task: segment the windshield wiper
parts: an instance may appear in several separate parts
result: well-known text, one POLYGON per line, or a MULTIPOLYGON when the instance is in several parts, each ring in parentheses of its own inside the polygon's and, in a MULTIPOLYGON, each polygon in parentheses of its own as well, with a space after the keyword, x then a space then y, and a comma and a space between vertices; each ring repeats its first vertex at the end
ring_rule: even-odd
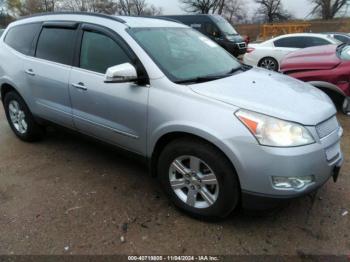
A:
POLYGON ((234 68, 229 72, 227 74, 215 75, 211 75, 198 77, 190 79, 175 81, 176 84, 180 84, 197 83, 201 83, 205 82, 212 81, 224 78, 231 76, 236 73, 236 72, 241 70, 245 71, 245 69, 243 66, 239 66, 241 67, 234 68))

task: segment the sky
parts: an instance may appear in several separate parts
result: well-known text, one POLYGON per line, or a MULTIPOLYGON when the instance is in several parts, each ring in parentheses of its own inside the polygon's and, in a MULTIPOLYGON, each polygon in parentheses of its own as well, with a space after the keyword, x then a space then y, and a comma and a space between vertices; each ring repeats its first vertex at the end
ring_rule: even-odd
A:
MULTIPOLYGON (((288 10, 293 13, 296 18, 304 19, 310 12, 311 11, 311 7, 308 0, 282 0, 284 7, 288 10)), ((183 13, 185 12, 181 9, 181 4, 179 0, 147 0, 148 3, 153 4, 159 7, 159 6, 163 8, 163 13, 168 15, 172 14, 176 14, 183 13)), ((250 7, 250 10, 254 10, 256 7, 253 0, 242 0, 248 2, 248 6, 250 7)))

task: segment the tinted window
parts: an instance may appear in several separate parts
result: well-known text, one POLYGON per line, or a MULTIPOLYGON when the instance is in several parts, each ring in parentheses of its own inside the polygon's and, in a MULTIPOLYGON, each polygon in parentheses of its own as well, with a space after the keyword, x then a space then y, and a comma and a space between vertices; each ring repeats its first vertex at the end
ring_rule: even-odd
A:
POLYGON ((302 37, 286 37, 278 40, 274 41, 274 45, 277 47, 294 48, 303 48, 304 46, 304 42, 302 37))
POLYGON ((207 35, 211 36, 218 37, 220 36, 220 32, 216 25, 212 23, 205 23, 205 31, 207 35))
POLYGON ((344 43, 346 43, 350 42, 350 37, 348 37, 341 35, 334 35, 334 38, 344 43))
POLYGON ((26 25, 22 25, 16 26, 10 29, 6 35, 5 39, 5 43, 6 43, 13 48, 19 52, 23 53, 24 54, 29 54, 30 50, 31 50, 33 41, 36 34, 40 29, 41 24, 24 24, 26 25))
POLYGON ((102 34, 91 32, 84 32, 81 49, 80 62, 80 67, 89 70, 101 73, 105 73, 109 67, 125 63, 132 63, 129 58, 122 49, 115 41, 108 37, 102 34))
POLYGON ((327 45, 331 44, 330 42, 322 38, 305 36, 303 37, 288 37, 280 39, 275 41, 274 44, 277 47, 296 48, 304 48, 316 46, 327 45))
POLYGON ((309 47, 325 45, 329 45, 330 43, 330 42, 324 39, 316 37, 303 37, 304 39, 304 47, 309 47))
POLYGON ((73 54, 74 50, 74 39, 76 31, 71 29, 55 28, 43 28, 38 41, 36 53, 36 57, 56 62, 69 65, 72 63, 73 54))

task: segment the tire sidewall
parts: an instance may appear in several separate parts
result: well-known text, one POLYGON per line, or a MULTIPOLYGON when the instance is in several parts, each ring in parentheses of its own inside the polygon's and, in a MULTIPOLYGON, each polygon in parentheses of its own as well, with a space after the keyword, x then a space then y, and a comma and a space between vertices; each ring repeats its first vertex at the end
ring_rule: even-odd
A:
MULTIPOLYGON (((267 60, 273 60, 275 64, 275 68, 274 70, 270 70, 270 71, 277 72, 279 68, 279 64, 277 60, 275 58, 271 57, 266 57, 262 59, 261 60, 259 63, 259 67, 260 67, 264 68, 261 66, 264 61, 267 60)), ((267 68, 264 69, 268 70, 267 68)))
POLYGON ((15 92, 11 92, 7 94, 6 95, 4 99, 4 105, 6 117, 8 121, 11 128, 16 135, 18 137, 23 140, 27 140, 30 138, 30 134, 33 128, 33 122, 31 114, 23 99, 16 93, 15 92), (9 105, 11 101, 15 101, 18 102, 20 109, 24 112, 25 116, 25 120, 28 126, 26 132, 22 134, 22 133, 18 132, 13 123, 12 122, 9 112, 9 105))
POLYGON ((228 161, 224 155, 213 147, 205 144, 199 144, 188 141, 184 142, 172 143, 164 150, 159 159, 158 166, 158 175, 164 189, 176 206, 195 217, 205 218, 226 217, 237 205, 239 200, 240 192, 237 176, 231 165, 228 162, 228 161), (218 198, 214 204, 207 208, 201 209, 189 206, 182 201, 176 194, 170 185, 169 172, 170 167, 173 161, 177 158, 184 155, 197 157, 204 161, 213 171, 217 178, 219 186, 219 194, 218 198))

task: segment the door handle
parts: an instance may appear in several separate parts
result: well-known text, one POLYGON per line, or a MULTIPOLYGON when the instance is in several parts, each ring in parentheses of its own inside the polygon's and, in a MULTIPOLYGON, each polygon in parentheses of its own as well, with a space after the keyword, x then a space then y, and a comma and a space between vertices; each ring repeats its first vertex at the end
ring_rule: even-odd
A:
POLYGON ((72 84, 72 86, 78 89, 86 91, 87 89, 87 87, 83 84, 85 83, 80 82, 76 84, 72 84))
POLYGON ((25 73, 31 76, 35 76, 35 74, 32 69, 28 69, 24 71, 26 72, 25 73))

